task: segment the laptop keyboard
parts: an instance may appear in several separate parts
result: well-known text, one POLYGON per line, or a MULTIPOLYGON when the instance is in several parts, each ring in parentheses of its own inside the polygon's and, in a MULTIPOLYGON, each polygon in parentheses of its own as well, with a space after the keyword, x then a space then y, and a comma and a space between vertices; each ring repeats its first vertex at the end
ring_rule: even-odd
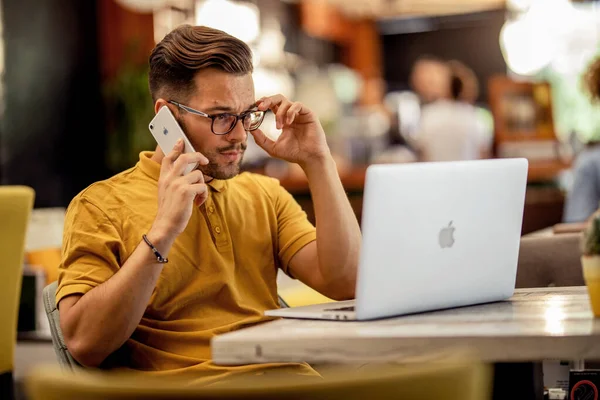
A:
POLYGON ((351 311, 351 312, 355 311, 355 307, 353 306, 346 306, 348 307, 343 307, 330 309, 326 309, 323 311, 351 311))

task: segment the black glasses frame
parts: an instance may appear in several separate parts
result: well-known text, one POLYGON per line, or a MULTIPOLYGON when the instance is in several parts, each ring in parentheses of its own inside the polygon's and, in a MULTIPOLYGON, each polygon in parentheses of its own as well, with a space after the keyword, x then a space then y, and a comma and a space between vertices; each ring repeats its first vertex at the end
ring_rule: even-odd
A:
POLYGON ((246 131, 252 131, 258 129, 262 123, 264 119, 265 115, 267 111, 255 110, 249 110, 239 114, 224 113, 211 115, 192 108, 172 100, 169 100, 168 103, 172 104, 190 113, 203 117, 211 119, 211 132, 216 135, 225 135, 229 133, 233 130, 241 119, 244 127, 244 118, 253 113, 257 113, 258 112, 262 113, 259 123, 255 127, 251 129, 247 129, 246 131), (236 118, 227 131, 220 133, 215 132, 214 127, 215 119, 223 115, 227 115, 236 118))

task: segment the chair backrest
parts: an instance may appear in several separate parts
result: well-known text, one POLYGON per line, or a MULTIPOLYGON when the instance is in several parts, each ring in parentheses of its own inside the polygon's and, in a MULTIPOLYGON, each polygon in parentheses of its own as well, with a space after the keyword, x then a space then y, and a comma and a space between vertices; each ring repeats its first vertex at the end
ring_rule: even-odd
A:
POLYGON ((546 287, 551 286, 580 286, 585 284, 580 259, 581 255, 580 248, 580 233, 566 233, 548 236, 533 236, 521 238, 516 281, 516 288, 546 287))
POLYGON ((0 185, 0 314, 2 318, 0 325, 0 374, 12 371, 16 340, 18 315, 22 278, 25 244, 27 228, 36 193, 32 188, 25 186, 0 185))
POLYGON ((281 308, 289 308, 289 306, 287 302, 285 301, 281 295, 278 295, 278 299, 279 305, 281 308))
POLYGON ((55 281, 45 287, 43 291, 43 301, 45 310, 49 323, 53 346, 59 362, 59 365, 66 370, 70 370, 81 365, 74 360, 74 359, 68 351, 60 326, 59 312, 56 303, 56 298, 57 282, 55 281))
POLYGON ((369 369, 344 370, 337 374, 321 378, 295 377, 266 373, 260 377, 253 374, 242 379, 225 381, 203 387, 193 384, 194 377, 180 378, 150 376, 142 374, 83 369, 68 373, 49 367, 35 369, 26 378, 26 394, 30 400, 69 400, 73 399, 104 400, 146 399, 151 400, 182 399, 262 399, 267 400, 284 399, 325 399, 329 400, 388 399, 485 400, 491 398, 491 367, 485 363, 463 361, 455 363, 440 363, 385 366, 369 369))

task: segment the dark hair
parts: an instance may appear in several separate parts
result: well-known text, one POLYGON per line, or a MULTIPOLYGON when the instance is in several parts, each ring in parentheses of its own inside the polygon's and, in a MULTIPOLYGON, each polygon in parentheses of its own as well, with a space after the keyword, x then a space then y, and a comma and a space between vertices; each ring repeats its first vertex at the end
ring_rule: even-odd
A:
POLYGON ((464 101, 468 103, 474 103, 477 99, 479 95, 479 86, 477 77, 472 69, 460 61, 455 59, 447 62, 450 70, 450 94, 453 100, 457 100, 464 101))
POLYGON ((455 75, 452 75, 451 78, 450 90, 452 98, 452 99, 457 100, 460 98, 463 91, 464 85, 462 80, 459 76, 455 75))
POLYGON ((587 90, 591 96, 592 101, 600 101, 600 57, 597 57, 589 66, 584 76, 584 81, 587 90))
POLYGON ((244 42, 222 31, 204 26, 181 25, 165 36, 162 41, 155 46, 149 58, 149 89, 154 101, 163 96, 173 97, 176 93, 182 102, 195 91, 194 75, 199 71, 208 68, 215 68, 233 74, 243 74, 252 73, 253 69, 251 49, 244 42))

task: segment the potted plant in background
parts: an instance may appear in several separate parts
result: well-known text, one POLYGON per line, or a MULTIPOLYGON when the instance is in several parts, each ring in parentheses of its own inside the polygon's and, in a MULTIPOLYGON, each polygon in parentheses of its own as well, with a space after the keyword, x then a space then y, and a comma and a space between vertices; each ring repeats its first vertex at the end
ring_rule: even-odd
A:
MULTIPOLYGON (((107 164, 114 174, 134 166, 139 159, 139 152, 146 150, 153 150, 157 144, 148 129, 148 125, 154 115, 153 103, 148 86, 148 65, 137 65, 129 59, 121 68, 116 77, 103 87, 107 110, 108 132, 108 141, 107 164)), ((134 54, 136 45, 132 44, 127 54, 134 54)))
POLYGON ((582 233, 581 248, 582 253, 581 258, 584 279, 587 287, 593 313, 596 317, 600 317, 600 213, 596 212, 592 217, 582 233))

